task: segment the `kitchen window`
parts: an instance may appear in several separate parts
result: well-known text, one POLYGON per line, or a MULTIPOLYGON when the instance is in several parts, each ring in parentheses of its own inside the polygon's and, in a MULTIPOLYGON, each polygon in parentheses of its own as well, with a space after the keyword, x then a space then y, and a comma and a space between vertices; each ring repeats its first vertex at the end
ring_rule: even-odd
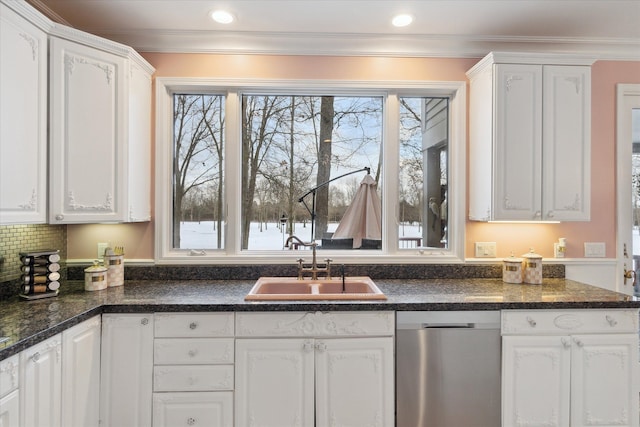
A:
POLYGON ((464 83, 368 84, 360 82, 324 82, 278 81, 258 82, 161 78, 156 79, 156 258, 158 263, 287 263, 305 255, 300 247, 293 251, 283 245, 291 233, 306 242, 313 239, 327 254, 346 262, 353 260, 372 262, 457 262, 463 258, 464 206, 464 83), (352 219, 358 187, 372 188, 375 194, 367 196, 379 204, 377 226, 359 237, 345 224, 364 223, 359 213, 352 219))

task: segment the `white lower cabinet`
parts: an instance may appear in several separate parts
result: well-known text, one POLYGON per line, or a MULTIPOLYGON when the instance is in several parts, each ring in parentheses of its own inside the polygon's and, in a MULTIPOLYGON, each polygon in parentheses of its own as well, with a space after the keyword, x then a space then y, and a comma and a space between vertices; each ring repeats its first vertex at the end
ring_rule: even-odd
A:
POLYGON ((21 426, 26 427, 61 427, 61 416, 62 348, 61 335, 58 334, 23 351, 20 355, 20 412, 21 426))
POLYGON ((153 388, 153 427, 191 426, 233 427, 234 351, 234 313, 155 313, 153 388))
POLYGON ((105 427, 150 427, 152 416, 152 383, 153 361, 153 314, 147 313, 140 314, 103 314, 102 321, 102 331, 100 397, 100 426, 105 427))
POLYGON ((101 317, 98 315, 64 331, 62 337, 63 356, 62 361, 62 427, 98 427, 99 423, 100 362, 101 334, 101 317))
POLYGON ((395 326, 393 312, 348 313, 332 312, 328 313, 236 313, 236 360, 235 409, 237 425, 284 426, 311 426, 350 425, 390 426, 394 424, 394 382, 393 335, 395 326))
POLYGON ((19 387, 19 355, 16 354, 0 362, 0 427, 17 427, 20 425, 19 421, 20 407, 19 405, 20 399, 18 387, 19 387))
POLYGON ((537 311, 503 311, 503 397, 503 426, 573 426, 638 426, 639 371, 638 348, 638 310, 537 311))

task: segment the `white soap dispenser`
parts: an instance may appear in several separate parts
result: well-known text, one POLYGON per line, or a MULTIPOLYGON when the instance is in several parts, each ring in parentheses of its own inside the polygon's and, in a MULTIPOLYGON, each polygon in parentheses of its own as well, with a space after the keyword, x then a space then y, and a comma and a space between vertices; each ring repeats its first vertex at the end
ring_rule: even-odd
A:
POLYGON ((563 258, 565 257, 566 249, 566 238, 559 238, 559 242, 555 243, 554 244, 554 256, 557 258, 563 258))

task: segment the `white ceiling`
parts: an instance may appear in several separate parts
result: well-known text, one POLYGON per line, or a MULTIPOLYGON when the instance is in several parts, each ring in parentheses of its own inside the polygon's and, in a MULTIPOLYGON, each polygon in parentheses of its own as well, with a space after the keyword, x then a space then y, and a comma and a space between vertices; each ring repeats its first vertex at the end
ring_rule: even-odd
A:
POLYGON ((73 27, 129 45, 140 51, 171 52, 234 52, 257 53, 417 56, 481 56, 492 50, 508 50, 583 53, 601 58, 640 59, 640 0, 379 0, 54 0, 28 0, 54 20, 62 20, 73 27), (225 7, 238 18, 229 26, 214 23, 207 14, 217 7, 225 7), (414 24, 405 28, 394 28, 390 22, 392 16, 400 11, 414 15, 414 24))

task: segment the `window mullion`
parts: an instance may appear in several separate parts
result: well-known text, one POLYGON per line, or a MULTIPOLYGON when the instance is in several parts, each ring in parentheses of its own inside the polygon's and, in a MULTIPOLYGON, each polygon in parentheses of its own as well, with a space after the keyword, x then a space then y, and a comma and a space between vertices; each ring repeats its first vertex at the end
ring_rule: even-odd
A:
POLYGON ((396 254, 398 250, 398 214, 397 209, 399 197, 398 195, 399 183, 399 98, 397 93, 393 92, 388 94, 384 107, 384 119, 383 162, 383 173, 382 198, 383 204, 382 239, 385 245, 387 254, 396 254))

